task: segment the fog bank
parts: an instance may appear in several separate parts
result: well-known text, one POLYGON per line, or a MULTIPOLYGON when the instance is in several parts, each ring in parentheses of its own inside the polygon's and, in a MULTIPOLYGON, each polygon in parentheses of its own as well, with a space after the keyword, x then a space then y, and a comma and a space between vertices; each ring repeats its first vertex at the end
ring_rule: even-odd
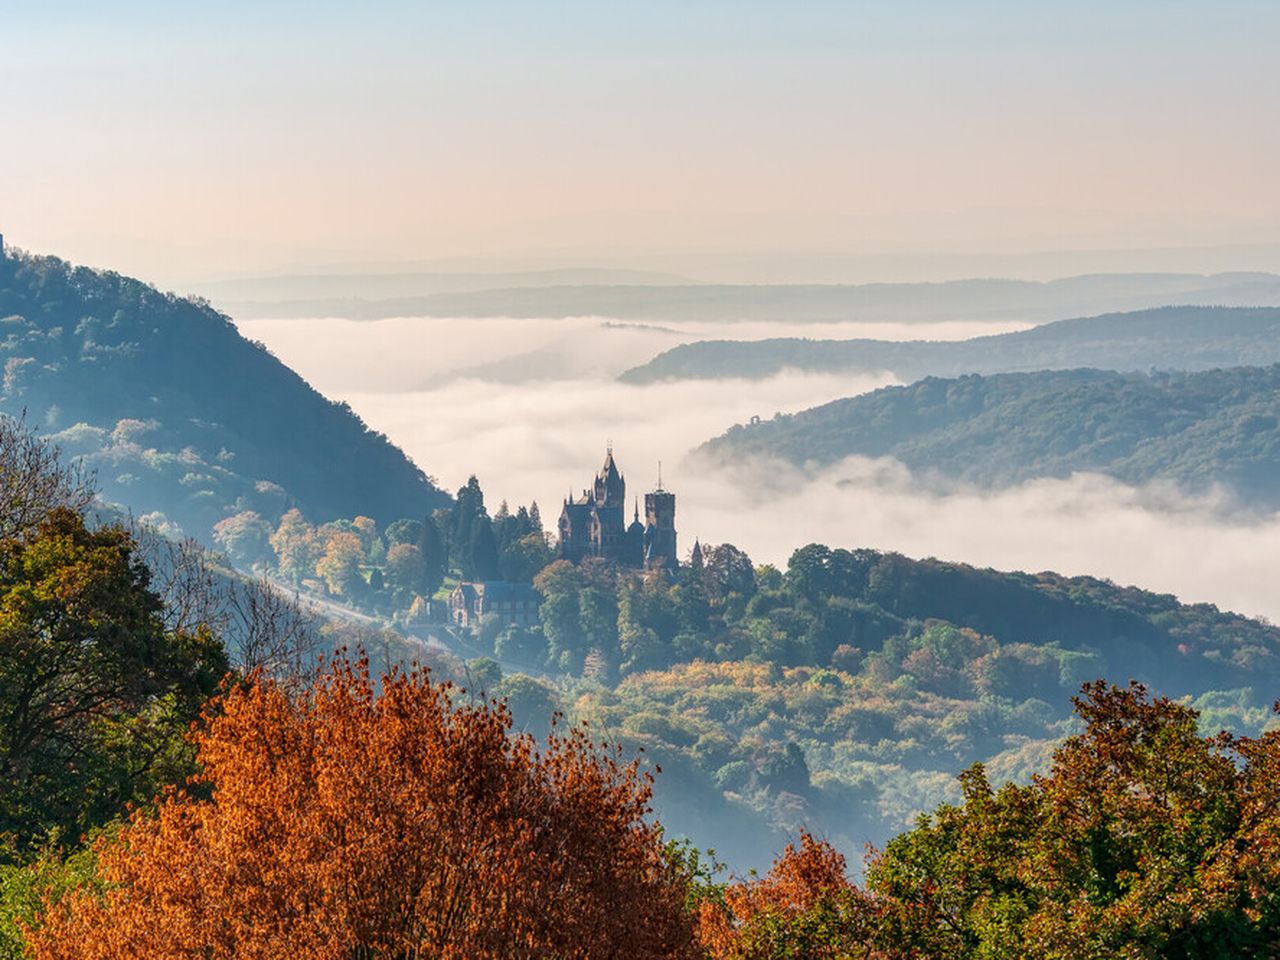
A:
POLYGON ((893 376, 820 376, 785 373, 763 381, 702 381, 636 386, 617 383, 600 370, 665 332, 607 326, 600 321, 430 321, 409 319, 372 324, 337 321, 245 325, 329 396, 348 401, 371 426, 386 433, 448 490, 458 489, 472 472, 480 478, 492 510, 505 498, 513 504, 538 500, 547 526, 553 528, 562 499, 589 484, 610 441, 632 496, 652 489, 662 460, 664 484, 678 495, 677 523, 683 552, 695 541, 736 543, 760 562, 784 563, 794 548, 813 541, 848 547, 869 547, 999 568, 1095 575, 1280 621, 1273 569, 1280 535, 1280 515, 1244 516, 1228 512, 1224 497, 1188 498, 1167 487, 1132 488, 1095 474, 1036 481, 994 493, 956 487, 943 478, 915 479, 897 462, 853 458, 816 473, 764 461, 718 470, 688 459, 691 450, 736 422, 797 410, 892 383, 893 376), (440 381, 428 389, 396 388, 396 384, 420 382, 485 356, 556 349, 561 336, 574 340, 581 352, 568 354, 582 371, 572 377, 517 383, 473 378, 440 381))

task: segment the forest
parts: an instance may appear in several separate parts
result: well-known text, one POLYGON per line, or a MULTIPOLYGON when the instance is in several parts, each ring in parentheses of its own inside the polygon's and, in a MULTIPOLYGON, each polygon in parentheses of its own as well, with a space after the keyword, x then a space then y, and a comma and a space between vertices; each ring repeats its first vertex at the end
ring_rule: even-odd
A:
MULTIPOLYGON (((975 763, 956 772, 957 794, 869 853, 860 872, 822 835, 801 826, 764 874, 727 875, 715 854, 671 834, 651 810, 669 775, 600 725, 553 717, 544 737, 516 729, 509 704, 420 667, 374 669, 357 650, 307 665, 284 657, 249 663, 228 649, 191 590, 167 591, 129 528, 91 519, 92 487, 45 442, 10 420, 1 432, 0 577, 0 957, 39 960, 442 957, 865 958, 1151 958, 1268 957, 1280 931, 1280 730, 1249 737, 1212 729, 1213 715, 1151 693, 1142 685, 1085 681, 1074 698, 1070 733, 1051 750, 1042 775, 1018 784, 975 763)), ((845 556, 821 548, 789 566, 792 598, 831 601, 837 590, 868 589, 881 558, 845 556)), ((992 685, 993 676, 944 675, 947 649, 985 646, 977 630, 934 626, 907 661, 933 659, 934 683, 992 685)), ((803 757, 792 746, 753 774, 803 792, 803 757)), ((1022 587, 1057 605, 1107 591, 1090 585, 1042 585, 1032 579, 1022 587)), ((831 692, 853 675, 834 669, 807 675, 803 683, 831 692)), ((1128 598, 1155 619, 1172 608, 1150 596, 1128 598)), ((256 623, 259 635, 286 645, 278 619, 256 623)), ((1165 616, 1163 630, 1192 637, 1181 618, 1165 616)), ((767 678, 800 669, 759 662, 767 678)), ((1199 610, 1208 631, 1228 625, 1199 610)), ((724 685, 697 681, 714 700, 724 685)))
POLYGON ((747 341, 703 340, 674 347, 620 375, 623 382, 637 384, 686 379, 763 379, 786 371, 824 374, 889 373, 905 383, 929 376, 938 377, 1086 367, 1123 371, 1200 370, 1239 365, 1267 365, 1280 362, 1276 333, 1280 328, 1280 308, 1200 306, 1164 306, 1137 311, 1059 320, 1025 330, 956 341, 913 341, 777 338, 747 341))
POLYGON ((960 796, 955 774, 979 760, 1003 780, 1023 781, 1046 764, 1055 745, 1072 730, 1067 700, 1085 682, 1103 676, 1134 678, 1195 705, 1211 724, 1245 735, 1269 724, 1269 691, 1280 683, 1280 630, 1260 621, 1094 578, 1005 572, 875 551, 804 545, 782 569, 758 564, 733 544, 704 544, 677 572, 621 570, 598 560, 575 565, 556 559, 536 505, 489 510, 479 481, 473 478, 456 493, 452 507, 380 527, 368 516, 313 525, 293 510, 273 529, 258 517, 236 516, 218 527, 218 542, 238 565, 391 621, 403 634, 443 636, 452 653, 437 653, 436 669, 459 683, 507 698, 519 727, 542 734, 556 709, 645 754, 668 772, 656 806, 674 832, 701 837, 733 865, 761 864, 801 824, 819 828, 846 854, 884 840, 934 804, 960 796), (516 624, 492 615, 463 629, 448 622, 447 597, 459 581, 530 582, 541 597, 538 625, 516 624))
POLYGON ((385 523, 446 505, 448 497, 386 437, 370 430, 347 406, 327 400, 260 345, 244 340, 229 319, 201 301, 178 297, 116 273, 73 266, 57 258, 28 255, 11 248, 0 252, 0 358, 4 359, 0 412, 26 418, 96 473, 103 498, 208 543, 215 522, 250 509, 275 520, 292 506, 323 516, 351 516, 363 511, 385 523))
POLYGON ((1280 365, 1178 373, 1122 374, 1096 370, 1043 371, 943 379, 930 377, 908 386, 884 388, 801 412, 732 428, 697 451, 710 462, 726 463, 754 456, 777 458, 799 466, 824 467, 849 456, 893 457, 926 481, 994 489, 1044 477, 1064 478, 1078 472, 1097 472, 1135 486, 1161 481, 1197 495, 1221 490, 1245 507, 1274 509, 1280 502, 1280 365))

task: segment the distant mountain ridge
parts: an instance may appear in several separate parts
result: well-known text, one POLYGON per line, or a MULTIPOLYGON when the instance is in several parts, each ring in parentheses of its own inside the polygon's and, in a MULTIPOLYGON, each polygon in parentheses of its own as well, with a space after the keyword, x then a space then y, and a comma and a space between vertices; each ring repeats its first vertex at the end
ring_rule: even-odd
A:
POLYGON ((207 288, 224 308, 242 319, 328 316, 365 320, 404 316, 553 318, 572 316, 600 316, 626 320, 662 322, 774 321, 779 322, 926 322, 992 320, 1042 322, 1095 313, 1141 309, 1175 303, 1251 306, 1280 305, 1280 276, 1268 273, 1088 275, 1044 282, 1000 279, 970 279, 934 283, 778 284, 662 283, 659 277, 644 275, 643 281, 605 273, 591 282, 493 277, 491 287, 437 288, 408 294, 406 287, 342 287, 340 295, 328 291, 322 278, 304 295, 267 295, 269 286, 247 296, 230 285, 207 288))
POLYGON ((0 251, 0 356, 4 367, 0 412, 27 417, 97 472, 104 496, 141 514, 156 512, 207 542, 212 524, 230 513, 254 509, 269 520, 294 505, 318 521, 367 513, 381 523, 420 515, 449 502, 448 496, 383 435, 371 431, 346 405, 327 400, 262 346, 242 338, 229 319, 201 301, 181 298, 119 274, 75 267, 56 258, 0 251))
POLYGON ((1280 362, 1280 309, 1273 307, 1227 307, 1169 306, 1146 310, 1061 320, 1022 331, 955 341, 824 340, 781 338, 753 341, 708 340, 678 346, 621 375, 620 380, 636 384, 678 379, 765 378, 787 370, 824 374, 889 372, 905 381, 925 377, 1087 367, 1118 370, 1199 369, 1280 362))
POLYGON ((1126 374, 1086 369, 923 380, 905 387, 890 387, 756 424, 735 427, 701 447, 694 455, 722 462, 763 454, 799 465, 824 466, 848 456, 893 457, 912 469, 983 487, 1001 487, 1040 477, 1064 477, 1076 472, 1099 472, 1134 485, 1162 479, 1199 493, 1223 484, 1249 505, 1280 508, 1280 364, 1263 368, 1232 368, 1193 373, 1126 374))

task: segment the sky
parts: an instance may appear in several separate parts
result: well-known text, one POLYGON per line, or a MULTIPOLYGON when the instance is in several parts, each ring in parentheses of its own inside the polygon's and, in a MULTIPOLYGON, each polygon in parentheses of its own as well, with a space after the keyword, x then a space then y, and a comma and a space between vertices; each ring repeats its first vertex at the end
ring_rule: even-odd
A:
POLYGON ((0 2, 0 232, 19 246, 140 275, 168 285, 279 272, 393 268, 413 263, 476 269, 579 264, 658 267, 709 279, 904 279, 908 274, 1067 273, 1075 266, 1280 269, 1280 3, 1245 0, 1210 2, 843 2, 456 3, 130 2, 0 2))

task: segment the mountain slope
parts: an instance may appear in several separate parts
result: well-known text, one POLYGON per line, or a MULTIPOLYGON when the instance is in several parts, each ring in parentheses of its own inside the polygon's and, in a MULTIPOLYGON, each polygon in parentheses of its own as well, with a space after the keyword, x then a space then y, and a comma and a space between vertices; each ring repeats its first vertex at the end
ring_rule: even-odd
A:
POLYGON ((422 514, 449 499, 384 435, 372 432, 346 405, 328 401, 260 345, 243 339, 229 319, 202 302, 180 298, 118 274, 74 267, 58 259, 11 253, 0 255, 0 354, 4 367, 0 412, 27 415, 34 425, 54 435, 68 453, 83 456, 96 471, 105 496, 140 513, 160 511, 191 534, 207 539, 211 525, 230 513, 251 508, 270 518, 295 505, 317 521, 366 513, 383 523, 422 514))
POLYGON ((1235 368, 1195 373, 1123 374, 1089 369, 922 380, 909 386, 886 388, 762 423, 736 427, 700 448, 699 455, 722 461, 762 454, 800 464, 825 465, 851 455, 895 457, 914 471, 934 471, 949 478, 988 487, 1004 486, 1037 477, 1062 477, 1078 471, 1101 472, 1133 484, 1166 479, 1198 492, 1223 483, 1249 503, 1280 507, 1280 365, 1263 368, 1235 368))
POLYGON ((860 373, 889 371, 905 381, 934 376, 1086 367, 1122 370, 1173 369, 1207 369, 1220 366, 1259 365, 1280 362, 1280 308, 1184 307, 1181 306, 1063 320, 1022 331, 953 342, 913 341, 774 339, 755 341, 703 341, 676 347, 621 375, 624 382, 645 383, 671 379, 764 378, 788 369, 819 373, 860 373))

